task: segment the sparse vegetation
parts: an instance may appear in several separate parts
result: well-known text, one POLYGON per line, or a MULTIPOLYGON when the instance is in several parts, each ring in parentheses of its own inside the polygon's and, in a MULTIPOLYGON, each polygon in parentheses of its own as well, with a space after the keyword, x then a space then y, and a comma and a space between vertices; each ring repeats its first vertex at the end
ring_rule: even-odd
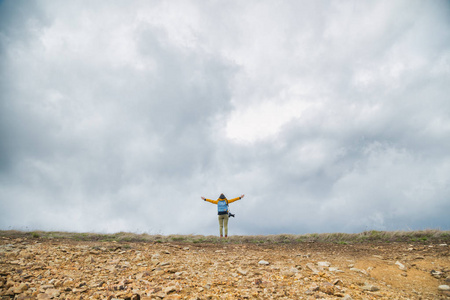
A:
POLYGON ((430 243, 450 243, 450 231, 429 229, 418 231, 380 231, 372 230, 354 234, 342 233, 314 233, 298 235, 290 234, 268 235, 237 236, 231 236, 227 239, 222 239, 216 236, 190 235, 157 235, 141 234, 122 232, 111 234, 89 233, 54 232, 36 231, 28 232, 12 230, 4 231, 0 231, 0 236, 7 237, 30 237, 38 239, 69 239, 77 241, 92 241, 125 243, 126 242, 181 243, 209 243, 213 244, 224 243, 245 244, 243 243, 262 244, 279 244, 302 243, 334 243, 344 245, 361 243, 382 242, 386 243, 397 242, 430 243))

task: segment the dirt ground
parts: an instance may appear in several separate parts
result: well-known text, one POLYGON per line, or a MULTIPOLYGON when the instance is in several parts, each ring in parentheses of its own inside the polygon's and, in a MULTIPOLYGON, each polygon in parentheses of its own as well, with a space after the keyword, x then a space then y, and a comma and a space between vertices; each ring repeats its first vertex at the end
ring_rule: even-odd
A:
POLYGON ((304 243, 278 244, 274 243, 254 244, 221 243, 217 244, 142 242, 137 243, 105 242, 79 242, 71 240, 58 240, 31 238, 0 237, 0 299, 348 299, 450 299, 450 292, 446 290, 450 284, 450 249, 447 244, 369 243, 362 244, 304 243))

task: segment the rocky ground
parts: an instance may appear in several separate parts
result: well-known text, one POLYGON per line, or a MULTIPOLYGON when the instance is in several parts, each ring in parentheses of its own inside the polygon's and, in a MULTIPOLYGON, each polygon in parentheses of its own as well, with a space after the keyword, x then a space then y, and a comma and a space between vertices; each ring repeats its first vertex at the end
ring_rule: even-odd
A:
POLYGON ((142 242, 138 243, 104 242, 79 242, 71 240, 58 240, 21 237, 0 237, 0 299, 308 299, 450 299, 450 247, 446 244, 371 243, 346 245, 328 243, 250 244, 219 243, 215 244, 142 242))

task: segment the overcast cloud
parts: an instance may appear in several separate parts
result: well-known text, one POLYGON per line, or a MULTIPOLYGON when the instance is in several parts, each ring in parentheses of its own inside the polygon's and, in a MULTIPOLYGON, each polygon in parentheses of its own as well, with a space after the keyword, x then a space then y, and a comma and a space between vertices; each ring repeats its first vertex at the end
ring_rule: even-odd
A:
POLYGON ((367 230, 450 229, 450 5, 447 1, 87 1, 0 1, 0 229, 112 232, 125 231, 158 234, 218 234, 216 207, 201 200, 200 196, 215 199, 223 192, 230 199, 245 193, 246 198, 230 205, 237 218, 230 220, 230 234, 257 234, 331 232, 356 232, 367 230))

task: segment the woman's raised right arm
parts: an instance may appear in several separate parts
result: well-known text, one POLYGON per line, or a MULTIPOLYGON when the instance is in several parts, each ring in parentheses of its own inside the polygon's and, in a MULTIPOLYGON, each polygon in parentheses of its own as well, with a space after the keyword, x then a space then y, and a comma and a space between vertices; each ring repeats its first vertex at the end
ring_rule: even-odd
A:
POLYGON ((218 200, 213 200, 205 198, 206 197, 201 197, 203 200, 209 202, 213 204, 218 204, 218 200))

